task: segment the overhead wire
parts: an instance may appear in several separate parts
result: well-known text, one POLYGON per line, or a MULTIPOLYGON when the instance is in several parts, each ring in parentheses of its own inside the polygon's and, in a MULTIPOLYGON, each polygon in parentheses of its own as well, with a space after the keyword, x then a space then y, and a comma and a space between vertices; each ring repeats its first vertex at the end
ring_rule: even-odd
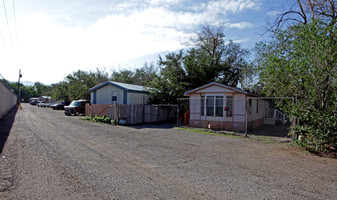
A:
POLYGON ((4 47, 6 48, 5 40, 4 39, 2 31, 0 29, 0 33, 4 47))
POLYGON ((16 13, 15 4, 15 0, 11 1, 13 2, 13 7, 14 21, 15 25, 14 23, 15 27, 16 38, 17 48, 19 46, 18 33, 17 28, 16 13))
POLYGON ((6 19, 8 32, 10 41, 11 46, 12 44, 12 42, 10 29, 8 19, 7 12, 6 8, 5 1, 3 0, 3 3, 5 15, 6 19))

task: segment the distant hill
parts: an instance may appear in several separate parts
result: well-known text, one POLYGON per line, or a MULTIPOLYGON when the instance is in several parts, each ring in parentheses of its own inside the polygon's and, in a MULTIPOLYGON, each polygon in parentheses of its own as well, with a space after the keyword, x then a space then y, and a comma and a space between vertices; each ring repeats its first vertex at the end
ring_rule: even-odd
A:
POLYGON ((26 86, 32 86, 36 83, 29 81, 23 81, 22 84, 26 86))

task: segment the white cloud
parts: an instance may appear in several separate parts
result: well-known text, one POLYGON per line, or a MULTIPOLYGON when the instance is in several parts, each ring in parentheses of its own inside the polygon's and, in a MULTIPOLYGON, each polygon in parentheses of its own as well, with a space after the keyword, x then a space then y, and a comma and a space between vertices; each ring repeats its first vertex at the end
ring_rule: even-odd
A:
POLYGON ((248 41, 251 39, 248 37, 246 37, 242 39, 233 40, 233 42, 238 43, 243 43, 248 41))
POLYGON ((238 23, 226 24, 227 27, 232 28, 244 29, 247 28, 252 28, 254 25, 248 22, 240 22, 238 23))
POLYGON ((259 1, 255 0, 223 0, 221 1, 214 1, 209 3, 207 9, 209 13, 213 12, 218 13, 222 13, 220 12, 226 13, 231 12, 235 13, 241 11, 249 9, 253 9, 256 10, 260 9, 261 5, 261 4, 259 1))
POLYGON ((269 16, 274 16, 272 17, 280 15, 282 13, 279 11, 269 11, 271 12, 267 12, 268 17, 269 16))
MULTIPOLYGON (((254 0, 241 0, 237 1, 233 0, 215 1, 193 5, 192 11, 199 11, 201 12, 176 11, 171 9, 166 5, 179 5, 181 1, 175 0, 166 1, 160 0, 151 0, 149 6, 144 6, 138 9, 134 6, 128 10, 128 3, 120 4, 115 8, 121 11, 100 18, 90 25, 85 27, 77 26, 66 26, 55 22, 52 15, 38 13, 17 17, 20 49, 0 49, 1 55, 4 55, 4 59, 0 60, 0 65, 9 67, 18 71, 19 67, 23 69, 23 79, 33 81, 40 81, 46 83, 53 83, 61 81, 66 75, 78 69, 87 70, 99 67, 112 67, 130 60, 134 60, 147 55, 155 54, 159 52, 172 51, 183 48, 183 44, 191 35, 186 29, 191 30, 200 24, 209 23, 222 23, 228 19, 225 17, 219 17, 219 15, 225 16, 229 12, 239 12, 248 9, 259 9, 260 3, 254 0), (127 10, 127 13, 123 13, 122 10, 127 10)), ((227 24, 229 28, 251 28, 253 25, 247 22, 227 24)), ((72 20, 68 13, 64 15, 58 15, 67 20, 72 20)), ((13 81, 15 78, 7 78, 13 81)))

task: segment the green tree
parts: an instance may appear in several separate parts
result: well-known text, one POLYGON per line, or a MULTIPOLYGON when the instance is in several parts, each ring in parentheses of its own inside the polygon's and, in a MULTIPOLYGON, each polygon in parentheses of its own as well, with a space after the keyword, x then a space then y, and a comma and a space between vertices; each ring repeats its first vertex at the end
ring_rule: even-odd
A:
POLYGON ((67 87, 67 94, 69 95, 69 99, 71 100, 82 99, 90 99, 90 95, 88 91, 90 88, 95 86, 96 84, 95 77, 92 73, 80 70, 73 72, 74 73, 66 76, 65 80, 67 87))
POLYGON ((67 102, 70 102, 71 100, 84 99, 90 99, 90 95, 88 91, 88 90, 96 85, 106 81, 109 80, 109 74, 104 70, 99 70, 97 67, 96 71, 88 71, 90 72, 79 70, 70 74, 65 77, 64 81, 58 83, 53 85, 52 88, 52 95, 53 99, 58 100, 63 100, 67 102))
MULTIPOLYGON (((51 86, 45 85, 39 82, 37 82, 32 86, 26 86, 21 83, 20 84, 20 96, 23 101, 28 102, 31 97, 38 97, 43 95, 48 96, 52 95, 51 94, 50 90, 51 88, 51 86)), ((13 91, 17 94, 18 94, 18 90, 17 92, 18 86, 18 82, 14 82, 10 83, 10 81, 8 84, 13 91)))
POLYGON ((36 95, 39 96, 43 95, 46 96, 50 96, 51 94, 50 92, 51 86, 45 85, 44 84, 39 82, 35 82, 33 86, 34 90, 36 91, 36 95))
POLYGON ((181 97, 186 90, 187 86, 186 75, 183 64, 183 51, 181 50, 180 52, 176 53, 173 52, 166 55, 164 60, 161 56, 158 61, 161 71, 159 75, 153 77, 153 78, 149 85, 152 89, 150 89, 150 97, 152 103, 177 103, 178 97, 181 97))
POLYGON ((143 67, 133 70, 124 69, 119 71, 113 71, 111 76, 111 80, 118 82, 126 83, 130 84, 141 85, 145 86, 146 85, 156 76, 156 69, 153 64, 151 64, 145 63, 143 67))
POLYGON ((336 34, 337 12, 337 2, 328 0, 297 0, 296 4, 288 11, 281 14, 276 20, 269 30, 274 34, 270 43, 260 43, 256 45, 257 53, 258 72, 260 76, 260 84, 263 90, 267 95, 280 96, 291 96, 295 98, 295 103, 293 104, 286 100, 279 102, 283 110, 287 112, 292 119, 296 119, 297 124, 292 127, 292 134, 296 134, 300 136, 297 142, 307 148, 316 151, 337 150, 337 98, 336 94, 337 86, 337 39, 336 34))
POLYGON ((177 99, 183 96, 184 92, 189 90, 209 83, 214 81, 222 83, 227 85, 236 87, 243 78, 243 71, 250 67, 247 60, 249 53, 247 50, 241 48, 239 44, 230 41, 226 44, 222 26, 216 27, 207 25, 203 27, 199 32, 197 32, 195 37, 191 39, 193 48, 185 51, 181 50, 180 51, 167 54, 164 59, 160 56, 158 62, 160 69, 160 74, 154 78, 150 85, 154 89, 150 90, 153 102, 160 101, 164 103, 177 103, 177 99))
POLYGON ((300 144, 316 151, 322 151, 326 149, 337 149, 337 54, 336 27, 331 27, 323 21, 317 20, 313 20, 305 24, 298 24, 291 26, 284 30, 275 31, 274 40, 268 44, 261 43, 256 46, 260 55, 258 60, 259 64, 260 80, 263 85, 263 90, 267 96, 287 96, 295 98, 295 104, 286 100, 281 101, 283 110, 287 112, 291 117, 299 120, 299 124, 292 127, 293 133, 302 136, 300 144))
POLYGON ((71 100, 70 97, 68 89, 69 85, 69 83, 64 81, 53 85, 52 88, 52 99, 57 100, 62 100, 69 104, 71 100))

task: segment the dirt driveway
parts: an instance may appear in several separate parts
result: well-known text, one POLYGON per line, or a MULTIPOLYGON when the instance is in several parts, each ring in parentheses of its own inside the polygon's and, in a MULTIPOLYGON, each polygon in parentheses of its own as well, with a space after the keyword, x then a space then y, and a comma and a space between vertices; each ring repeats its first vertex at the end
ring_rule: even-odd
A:
POLYGON ((40 108, 28 105, 23 105, 23 109, 17 112, 12 126, 6 131, 4 127, 5 119, 0 122, 2 136, 4 143, 0 158, 0 199, 325 199, 337 199, 337 160, 315 156, 297 150, 284 143, 269 143, 249 139, 207 135, 189 132, 166 127, 146 126, 128 127, 107 125, 84 121, 75 116, 69 117, 64 115, 62 111, 56 111, 46 108, 40 108))

